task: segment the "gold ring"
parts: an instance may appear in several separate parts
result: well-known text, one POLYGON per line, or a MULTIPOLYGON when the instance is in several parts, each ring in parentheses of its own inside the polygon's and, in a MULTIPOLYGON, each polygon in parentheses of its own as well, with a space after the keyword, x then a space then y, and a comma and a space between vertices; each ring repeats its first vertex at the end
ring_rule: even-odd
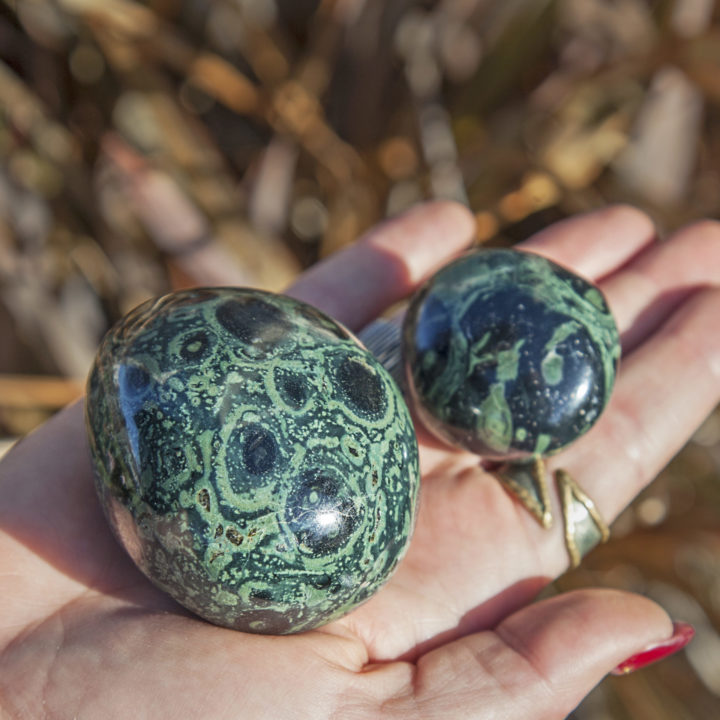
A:
POLYGON ((565 541, 571 563, 572 568, 577 567, 585 555, 597 545, 608 540, 610 535, 610 530, 600 514, 594 502, 577 484, 565 470, 557 469, 554 474, 561 502, 565 535, 565 541))

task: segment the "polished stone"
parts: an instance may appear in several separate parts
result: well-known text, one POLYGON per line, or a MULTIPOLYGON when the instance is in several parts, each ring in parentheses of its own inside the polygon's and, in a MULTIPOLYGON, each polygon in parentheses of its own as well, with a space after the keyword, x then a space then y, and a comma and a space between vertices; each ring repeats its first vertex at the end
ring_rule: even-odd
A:
POLYGON ((403 330, 404 361, 410 394, 424 425, 442 439, 493 460, 518 460, 555 453, 588 431, 597 420, 609 400, 621 354, 617 329, 604 297, 596 286, 566 269, 537 255, 513 250, 477 250, 466 255, 437 272, 415 296, 409 308, 403 330))
POLYGON ((222 288, 181 291, 141 305, 110 331, 100 347, 88 382, 86 417, 99 497, 113 530, 143 573, 180 603, 213 623, 252 632, 285 633, 311 629, 344 615, 377 591, 395 569, 407 546, 414 523, 419 478, 416 441, 409 414, 398 389, 381 365, 342 327, 312 307, 283 296, 251 290, 222 288))

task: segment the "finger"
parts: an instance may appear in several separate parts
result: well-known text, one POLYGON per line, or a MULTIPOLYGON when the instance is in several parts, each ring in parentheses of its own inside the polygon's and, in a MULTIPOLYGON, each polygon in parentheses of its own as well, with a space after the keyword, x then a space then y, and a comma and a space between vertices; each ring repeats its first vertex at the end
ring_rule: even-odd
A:
POLYGON ((595 281, 615 271, 644 249, 653 244, 655 237, 654 225, 648 216, 632 206, 618 205, 571 218, 551 225, 517 247, 540 254, 562 265, 572 268, 579 274, 595 281))
POLYGON ((522 719, 547 720, 565 717, 604 676, 628 658, 655 644, 666 642, 673 634, 673 625, 661 607, 643 597, 609 590, 586 590, 566 594, 528 606, 507 618, 494 631, 470 635, 429 652, 418 660, 415 666, 394 663, 368 675, 366 684, 381 688, 385 710, 394 710, 397 717, 505 718, 509 720, 522 719))
POLYGON ((703 286, 720 285, 720 223, 713 221, 703 221, 684 228, 668 241, 651 247, 627 264, 622 270, 603 281, 601 287, 609 302, 623 339, 623 348, 626 353, 634 348, 647 337, 694 291, 703 286))
POLYGON ((335 254, 311 268, 288 290, 287 294, 314 305, 353 329, 357 329, 374 319, 392 304, 404 298, 414 290, 421 281, 468 246, 474 231, 473 217, 463 205, 447 202, 435 202, 419 206, 375 228, 349 248, 335 254))
MULTIPOLYGON (((276 244, 271 253, 272 261, 265 261, 256 257, 253 263, 242 262, 242 255, 229 252, 222 242, 217 242, 216 234, 205 215, 169 174, 157 169, 116 134, 108 133, 101 142, 104 158, 110 161, 113 173, 120 180, 131 210, 136 214, 151 240, 166 257, 170 268, 173 287, 192 285, 218 286, 283 287, 296 273, 296 264, 285 247, 276 240, 265 237, 259 242, 276 244)), ((240 241, 238 245, 241 253, 251 253, 250 248, 242 250, 247 243, 240 241)))
MULTIPOLYGON (((720 311, 720 289, 707 289, 698 292, 686 301, 666 323, 624 362, 608 409, 591 431, 550 463, 551 468, 559 466, 567 469, 593 499, 607 521, 611 521, 657 474, 686 442, 694 431, 720 401, 720 334, 714 331, 720 311)), ((554 534, 559 549, 561 532, 554 534)))

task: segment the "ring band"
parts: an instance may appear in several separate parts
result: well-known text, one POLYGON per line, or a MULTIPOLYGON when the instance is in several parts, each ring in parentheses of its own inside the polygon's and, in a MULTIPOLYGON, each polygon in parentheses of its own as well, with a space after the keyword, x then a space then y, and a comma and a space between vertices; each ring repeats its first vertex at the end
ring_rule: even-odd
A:
POLYGON ((533 515, 543 528, 548 529, 552 527, 553 521, 545 465, 544 461, 539 456, 528 462, 506 463, 494 472, 494 476, 504 487, 513 496, 533 515))
POLYGON ((576 568, 584 556, 597 545, 608 540, 610 535, 610 530, 600 514, 594 502, 577 484, 565 470, 557 469, 554 474, 561 502, 565 535, 565 541, 572 568, 576 568))

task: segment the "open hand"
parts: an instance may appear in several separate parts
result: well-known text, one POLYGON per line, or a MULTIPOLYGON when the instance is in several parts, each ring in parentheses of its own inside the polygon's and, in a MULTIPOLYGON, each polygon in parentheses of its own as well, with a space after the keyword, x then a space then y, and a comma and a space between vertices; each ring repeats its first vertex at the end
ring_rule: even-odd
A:
MULTIPOLYGON (((499 718, 562 719, 606 673, 633 654, 672 635, 672 623, 661 608, 641 597, 607 590, 578 591, 533 604, 538 591, 567 568, 561 523, 546 531, 482 469, 476 456, 445 448, 418 428, 423 476, 418 524, 408 553, 390 582, 372 599, 345 618, 316 631, 288 637, 255 636, 215 627, 193 616, 156 589, 134 566, 109 532, 95 496, 80 406, 75 404, 18 444, 0 464, 0 714, 15 718, 293 718, 499 718)), ((637 211, 619 206, 559 223, 523 244, 525 249, 542 254, 597 282, 605 293, 622 334, 622 367, 609 408, 590 432, 548 464, 550 470, 561 463, 593 499, 609 523, 658 472, 720 400, 720 334, 713 332, 720 308, 720 226, 707 222, 686 228, 664 243, 656 243, 651 222, 637 211)), ((420 207, 375 229, 355 245, 312 268, 288 291, 358 331, 466 247, 472 234, 472 217, 458 205, 438 203, 420 207)))

